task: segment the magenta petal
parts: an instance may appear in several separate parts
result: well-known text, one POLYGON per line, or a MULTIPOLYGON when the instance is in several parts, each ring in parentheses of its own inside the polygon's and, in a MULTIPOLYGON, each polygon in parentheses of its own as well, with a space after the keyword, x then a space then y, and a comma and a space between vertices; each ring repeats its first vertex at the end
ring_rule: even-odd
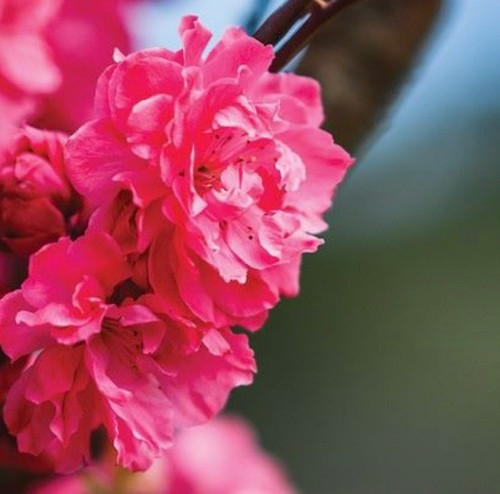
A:
POLYGON ((182 18, 179 30, 184 45, 183 52, 184 63, 186 66, 199 64, 201 60, 201 56, 212 36, 210 32, 199 22, 196 16, 186 16, 182 18))
POLYGON ((123 466, 133 469, 146 469, 156 457, 170 445, 172 434, 172 427, 169 422, 168 411, 170 407, 169 400, 153 379, 139 372, 136 367, 141 362, 128 361, 119 355, 126 350, 127 343, 119 338, 104 337, 91 340, 86 353, 86 364, 100 392, 105 398, 108 409, 106 424, 109 433, 118 452, 118 460, 123 466))
POLYGON ((273 307, 278 302, 279 298, 278 294, 271 289, 260 277, 255 271, 250 271, 245 285, 234 281, 229 283, 223 281, 212 269, 207 266, 203 271, 203 275, 205 284, 210 287, 211 293, 217 307, 229 316, 229 321, 233 324, 238 324, 238 317, 249 318, 260 315, 273 307))
POLYGON ((97 426, 95 417, 99 408, 99 404, 89 383, 88 378, 81 365, 82 348, 71 348, 59 346, 44 351, 24 372, 8 393, 4 409, 4 417, 10 432, 17 436, 19 451, 43 456, 55 465, 56 470, 67 472, 80 468, 83 463, 90 461, 90 433, 97 426))
POLYGON ((165 362, 168 367, 175 367, 176 373, 174 377, 164 374, 158 376, 163 389, 172 402, 175 412, 174 419, 176 427, 183 427, 205 422, 220 410, 226 402, 230 390, 237 386, 251 384, 256 367, 252 351, 248 345, 248 338, 243 335, 236 335, 227 329, 219 332, 220 341, 214 342, 215 336, 209 333, 207 339, 196 353, 185 356, 181 359, 165 362))
POLYGON ((27 384, 24 393, 25 398, 33 403, 38 404, 49 401, 55 397, 70 390, 73 383, 75 373, 80 363, 80 358, 75 358, 80 352, 68 350, 61 346, 57 346, 51 349, 42 352, 36 360, 36 372, 27 384))
POLYGON ((182 66, 168 59, 168 52, 160 49, 153 49, 142 53, 132 54, 117 66, 116 70, 112 73, 110 81, 110 88, 113 92, 110 106, 114 120, 118 122, 128 118, 133 107, 138 103, 158 94, 164 94, 177 96, 183 87, 183 79, 181 73, 182 66), (149 56, 145 57, 146 52, 149 56))
POLYGON ((334 145, 331 135, 324 131, 317 129, 298 128, 280 134, 280 139, 284 142, 300 156, 306 165, 307 173, 306 179, 299 189, 290 193, 285 202, 302 213, 307 222, 307 232, 314 233, 324 230, 325 226, 321 216, 331 205, 335 189, 343 178, 348 168, 353 164, 353 160, 345 150, 338 145, 334 145), (310 142, 315 142, 315 146, 311 146, 310 142))
POLYGON ((300 273, 301 257, 299 256, 293 258, 286 263, 275 266, 263 271, 261 274, 264 281, 266 281, 269 286, 275 287, 276 292, 284 295, 288 297, 294 297, 298 295, 300 286, 299 281, 300 273))
POLYGON ((307 124, 316 127, 320 126, 324 119, 319 83, 311 78, 301 76, 291 73, 285 73, 273 74, 269 73, 263 75, 252 91, 254 96, 267 103, 273 103, 278 100, 280 104, 279 107, 279 114, 282 119, 293 122, 297 124, 307 124))
POLYGON ((85 278, 94 277, 98 282, 102 291, 94 292, 94 296, 98 297, 110 291, 119 282, 130 276, 130 271, 118 246, 109 235, 98 233, 89 233, 73 242, 67 238, 62 238, 56 243, 45 247, 30 258, 30 275, 23 285, 24 296, 33 306, 42 307, 51 303, 59 303, 73 305, 73 300, 75 289, 85 278), (66 260, 65 264, 61 266, 61 259, 66 260))
POLYGON ((96 120, 83 126, 69 139, 66 149, 66 157, 69 175, 73 184, 78 191, 84 195, 94 199, 93 202, 100 201, 107 197, 111 197, 121 188, 118 183, 113 182, 113 177, 125 172, 140 171, 145 168, 145 163, 133 155, 126 143, 116 131, 109 120, 96 120))
POLYGON ((174 110, 173 105, 173 98, 165 94, 159 94, 140 101, 133 106, 127 122, 128 128, 128 141, 134 153, 139 157, 145 159, 150 159, 154 157, 166 138, 166 129, 168 122, 172 119, 174 110), (163 125, 159 124, 163 121, 163 125))
POLYGON ((179 272, 173 270, 177 253, 172 248, 172 236, 164 232, 156 237, 151 247, 149 258, 149 271, 150 281, 155 292, 161 295, 169 309, 169 313, 175 318, 175 315, 185 315, 190 309, 202 319, 213 320, 213 303, 206 293, 199 276, 198 270, 194 262, 187 258, 187 253, 180 253, 186 257, 187 269, 179 272))
POLYGON ((252 80, 258 79, 269 67, 274 57, 272 46, 265 46, 253 38, 248 36, 242 29, 234 27, 226 30, 221 40, 213 49, 209 54, 203 69, 204 80, 207 85, 218 79, 229 78, 236 78, 240 73, 240 69, 244 67, 249 69, 251 75, 245 77, 247 85, 252 80))
POLYGON ((51 335, 51 329, 49 325, 38 327, 32 327, 21 322, 17 322, 16 317, 20 312, 31 308, 26 302, 20 289, 4 296, 0 301, 0 344, 3 350, 11 359, 15 360, 24 355, 28 355, 32 352, 51 345, 54 341, 51 335))

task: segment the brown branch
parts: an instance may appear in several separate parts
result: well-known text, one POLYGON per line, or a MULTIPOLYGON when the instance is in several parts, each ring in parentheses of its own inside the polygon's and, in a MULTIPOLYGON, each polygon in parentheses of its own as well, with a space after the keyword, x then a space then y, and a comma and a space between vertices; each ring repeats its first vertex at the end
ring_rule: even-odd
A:
POLYGON ((310 15, 300 28, 290 37, 278 51, 270 69, 273 72, 277 72, 293 59, 296 54, 302 50, 321 27, 336 14, 358 0, 314 0, 311 6, 310 15))
POLYGON ((370 0, 350 7, 329 21, 311 41, 297 68, 297 73, 314 78, 321 84, 326 117, 324 128, 333 134, 338 142, 351 151, 356 150, 364 142, 396 96, 403 84, 407 82, 410 71, 420 59, 421 50, 430 31, 443 21, 442 13, 446 11, 447 0, 370 0))
POLYGON ((272 44, 274 45, 280 41, 297 21, 307 13, 306 9, 312 0, 289 0, 268 17, 266 21, 257 29, 253 36, 258 40, 264 44, 272 44))

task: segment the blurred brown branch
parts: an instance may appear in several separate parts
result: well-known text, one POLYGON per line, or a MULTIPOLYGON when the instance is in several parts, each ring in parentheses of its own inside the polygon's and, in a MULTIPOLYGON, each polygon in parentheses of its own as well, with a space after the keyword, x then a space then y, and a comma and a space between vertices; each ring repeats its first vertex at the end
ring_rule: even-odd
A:
POLYGON ((314 39, 300 64, 298 72, 315 77, 322 85, 326 114, 325 127, 332 132, 340 143, 351 150, 362 142, 392 98, 413 63, 426 36, 438 17, 444 0, 367 0, 351 7, 333 18, 314 39))
POLYGON ((287 0, 267 18, 254 34, 255 38, 264 44, 276 44, 288 33, 290 29, 307 11, 307 7, 311 2, 311 0, 287 0))
POLYGON ((295 33, 294 32, 277 51, 276 56, 270 69, 272 71, 277 72, 286 66, 310 41, 325 24, 338 13, 358 0, 314 0, 309 2, 309 15, 302 25, 298 29, 295 33))

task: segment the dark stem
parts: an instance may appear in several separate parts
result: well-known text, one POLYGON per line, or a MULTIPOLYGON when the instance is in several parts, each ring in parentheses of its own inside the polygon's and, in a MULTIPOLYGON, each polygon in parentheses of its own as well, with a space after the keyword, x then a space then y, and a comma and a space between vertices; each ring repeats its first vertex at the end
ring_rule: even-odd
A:
POLYGON ((274 45, 282 39, 296 22, 307 12, 306 8, 311 2, 311 0, 288 0, 272 14, 258 29, 254 34, 255 38, 264 44, 272 44, 274 45))
POLYGON ((311 4, 309 17, 302 25, 284 44, 277 52, 274 60, 269 70, 276 73, 285 66, 302 50, 321 27, 336 14, 358 0, 314 0, 311 4))

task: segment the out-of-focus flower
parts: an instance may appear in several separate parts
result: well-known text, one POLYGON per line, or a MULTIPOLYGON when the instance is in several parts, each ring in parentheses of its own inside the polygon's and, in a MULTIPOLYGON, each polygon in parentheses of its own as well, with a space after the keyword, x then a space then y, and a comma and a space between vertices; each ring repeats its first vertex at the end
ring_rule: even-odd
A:
POLYGON ((122 466, 135 470, 144 470, 170 446, 174 430, 206 421, 223 407, 231 388, 252 382, 255 364, 246 336, 234 334, 227 328, 217 330, 187 321, 173 321, 161 301, 150 295, 142 295, 131 279, 131 273, 122 251, 112 238, 102 233, 88 233, 73 242, 66 237, 44 247, 31 257, 29 275, 20 289, 5 295, 0 302, 0 346, 14 362, 21 357, 27 360, 5 396, 4 417, 9 432, 17 437, 20 452, 38 455, 60 472, 72 471, 90 462, 90 435, 99 427, 104 427, 122 466))
POLYGON ((67 154, 71 177, 77 189, 99 207, 93 220, 93 229, 103 229, 127 239, 125 250, 146 255, 151 289, 167 300, 173 311, 183 316, 189 314, 218 327, 237 324, 252 329, 258 329, 281 296, 297 294, 300 262, 303 253, 315 251, 322 241, 314 235, 327 228, 321 216, 330 205, 336 185, 341 181, 352 160, 319 126, 323 118, 318 85, 313 80, 289 74, 273 75, 267 71, 274 52, 237 28, 230 28, 207 56, 203 54, 211 35, 194 17, 185 17, 181 23, 182 49, 176 52, 160 48, 141 51, 128 56, 116 55, 116 61, 100 78, 96 96, 96 119, 83 127, 69 139, 67 154), (123 190, 130 191, 129 200, 124 200, 123 190))
MULTIPOLYGON (((68 136, 60 133, 43 131, 30 127, 25 127, 12 138, 10 144, 4 151, 0 151, 0 249, 19 258, 27 257, 42 246, 78 229, 81 218, 82 201, 67 179, 63 153, 63 146, 68 136)), ((1 284, 5 283, 3 278, 11 279, 15 274, 9 271, 9 265, 6 271, 2 269, 1 284)), ((6 266, 12 259, 12 255, 7 260, 3 254, 2 260, 6 266)), ((15 268, 15 263, 10 266, 11 270, 15 268)))
POLYGON ((60 6, 61 0, 0 0, 0 149, 10 136, 14 128, 34 111, 36 104, 36 98, 51 93, 56 90, 60 83, 60 73, 53 61, 50 47, 44 38, 44 30, 57 13, 60 6))
POLYGON ((250 426, 240 419, 234 418, 222 418, 204 426, 184 431, 177 439, 175 447, 170 451, 166 463, 166 471, 167 487, 163 493, 167 494, 293 494, 295 490, 283 473, 281 465, 261 449, 250 426))
POLYGON ((72 131, 92 118, 94 93, 97 80, 100 74, 108 65, 115 47, 127 53, 131 46, 126 21, 126 12, 129 7, 125 0, 87 0, 83 1, 65 0, 58 15, 51 23, 46 33, 47 39, 54 53, 54 59, 61 72, 62 82, 58 90, 43 101, 41 108, 41 114, 36 122, 37 126, 72 131))
POLYGON ((114 473, 107 465, 90 468, 86 473, 50 481, 32 490, 29 494, 94 494, 94 492, 119 492, 123 494, 292 494, 297 493, 284 473, 281 465, 261 449, 250 426, 240 419, 234 418, 219 418, 206 425, 181 432, 176 439, 175 443, 164 459, 157 461, 149 471, 138 474, 114 473), (118 483, 119 489, 113 489, 118 483))

